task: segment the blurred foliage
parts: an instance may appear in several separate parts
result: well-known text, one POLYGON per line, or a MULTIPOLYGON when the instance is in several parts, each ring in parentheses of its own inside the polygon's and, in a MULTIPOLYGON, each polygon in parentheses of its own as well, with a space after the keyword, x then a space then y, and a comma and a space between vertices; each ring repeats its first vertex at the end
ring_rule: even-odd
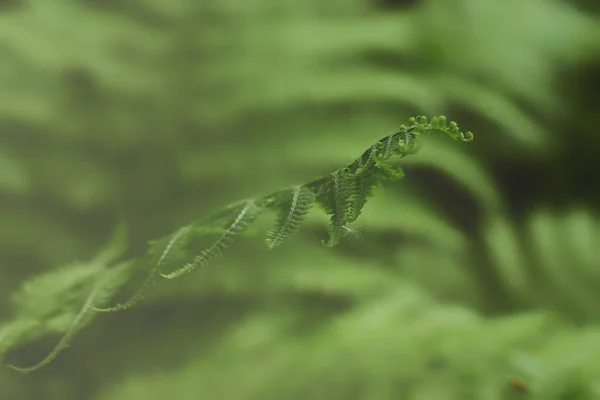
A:
MULTIPOLYGON (((81 311, 99 278, 122 282, 118 260, 145 252, 146 243, 235 200, 313 179, 346 164, 367 146, 415 114, 445 114, 478 136, 468 149, 432 138, 422 152, 401 162, 408 176, 368 203, 361 217, 360 238, 346 240, 333 250, 318 246, 328 217, 312 213, 295 239, 268 254, 260 237, 247 236, 223 258, 181 280, 157 286, 136 309, 97 317, 58 359, 35 374, 24 375, 6 368, 0 372, 0 399, 196 399, 305 398, 328 399, 600 399, 600 263, 594 253, 600 238, 600 171, 595 164, 599 150, 600 26, 597 2, 542 0, 301 1, 67 0, 13 0, 0 2, 0 214, 0 343, 4 364, 29 365, 51 350, 73 321, 87 322, 81 311), (120 221, 131 229, 95 257, 98 247, 120 221)), ((113 302, 127 298, 145 277, 141 276, 113 297, 113 302)), ((265 232, 272 221, 258 220, 257 231, 265 232)))

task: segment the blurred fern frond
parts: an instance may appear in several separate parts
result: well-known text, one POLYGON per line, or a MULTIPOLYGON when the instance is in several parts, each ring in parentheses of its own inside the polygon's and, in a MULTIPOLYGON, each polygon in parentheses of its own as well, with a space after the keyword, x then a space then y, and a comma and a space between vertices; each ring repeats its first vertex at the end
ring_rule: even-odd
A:
POLYGON ((286 189, 255 199, 243 200, 191 225, 181 228, 172 234, 152 244, 148 254, 152 262, 149 276, 144 284, 132 298, 122 304, 106 308, 101 308, 128 279, 131 274, 146 257, 107 269, 107 264, 114 260, 119 254, 109 248, 98 256, 95 262, 54 272, 27 282, 22 292, 16 295, 17 305, 22 304, 19 316, 3 330, 5 352, 28 335, 18 330, 30 328, 36 337, 43 335, 45 331, 22 323, 26 320, 38 325, 45 315, 34 318, 37 304, 26 307, 40 295, 50 295, 47 305, 54 315, 56 308, 64 305, 59 296, 66 296, 72 304, 82 303, 78 311, 74 313, 63 338, 45 359, 29 368, 13 367, 22 372, 33 371, 51 362, 69 343, 74 336, 91 320, 94 311, 114 311, 129 308, 137 303, 157 274, 168 279, 176 278, 204 265, 230 245, 234 238, 242 233, 263 213, 271 209, 280 210, 285 203, 285 217, 280 217, 275 226, 268 234, 269 248, 282 243, 297 227, 315 199, 332 216, 330 221, 328 247, 335 245, 350 230, 346 226, 350 219, 355 220, 365 203, 369 190, 364 190, 362 180, 365 175, 375 176, 375 182, 398 179, 404 176, 386 162, 394 155, 401 158, 416 153, 419 148, 418 138, 436 132, 446 134, 455 140, 466 142, 473 140, 472 132, 462 133, 455 122, 448 123, 443 116, 432 118, 430 122, 425 116, 411 118, 408 126, 401 126, 400 130, 379 140, 354 161, 330 175, 296 187, 292 190, 286 189), (193 245, 197 238, 214 231, 217 226, 222 230, 215 241, 199 253, 193 245), (187 252, 195 254, 171 273, 162 273, 159 269, 187 252), (57 286, 49 294, 46 287, 57 286))
POLYGON ((91 306, 104 306, 128 279, 131 265, 127 262, 112 265, 123 254, 125 247, 123 232, 118 230, 112 241, 93 259, 87 262, 81 262, 33 277, 23 283, 20 289, 12 297, 15 310, 13 317, 2 325, 0 336, 0 359, 3 359, 8 351, 51 334, 64 333, 62 338, 45 359, 30 367, 11 367, 22 372, 31 372, 49 363, 67 348, 75 335, 91 322, 94 316, 91 306))

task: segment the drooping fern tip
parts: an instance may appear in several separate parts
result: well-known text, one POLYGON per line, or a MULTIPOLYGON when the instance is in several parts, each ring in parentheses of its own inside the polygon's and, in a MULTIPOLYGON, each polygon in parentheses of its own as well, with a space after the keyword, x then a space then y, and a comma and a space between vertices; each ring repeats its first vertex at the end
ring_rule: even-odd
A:
POLYGON ((398 180, 404 176, 403 170, 386 162, 393 156, 401 158, 418 152, 420 148, 419 138, 435 132, 445 134, 458 141, 467 142, 473 140, 472 132, 462 132, 455 122, 448 122, 444 116, 433 117, 430 121, 426 116, 418 116, 409 119, 408 125, 402 125, 398 131, 382 138, 369 147, 360 157, 328 175, 304 184, 282 189, 270 194, 237 202, 210 216, 178 230, 170 235, 153 243, 149 251, 152 265, 149 278, 139 291, 128 302, 97 311, 112 311, 126 309, 134 305, 157 275, 167 279, 174 279, 205 265, 231 245, 236 236, 240 235, 262 214, 268 211, 276 211, 278 216, 274 225, 267 233, 266 244, 268 249, 275 249, 299 229, 301 223, 316 204, 331 218, 327 229, 327 239, 321 242, 328 247, 334 247, 350 231, 347 225, 357 219, 375 187, 385 181, 398 180), (216 234, 217 238, 207 248, 199 249, 193 245, 201 238, 216 234))
POLYGON ((455 122, 448 122, 444 116, 435 117, 430 120, 422 115, 412 118, 396 132, 381 138, 366 150, 357 159, 325 176, 304 184, 282 189, 261 197, 246 199, 230 205, 207 217, 189 224, 162 238, 151 243, 147 254, 115 266, 92 285, 90 291, 82 301, 80 310, 71 322, 62 339, 47 357, 34 366, 23 368, 12 366, 16 371, 31 372, 50 362, 67 347, 73 336, 90 321, 94 312, 108 312, 127 309, 137 304, 157 277, 174 279, 205 265, 220 254, 262 214, 268 211, 276 211, 277 217, 273 227, 267 232, 266 245, 268 249, 275 249, 298 230, 302 222, 315 205, 321 208, 330 218, 327 230, 327 238, 322 241, 325 246, 332 247, 348 236, 356 235, 356 230, 348 225, 358 218, 369 197, 374 194, 374 188, 384 182, 401 179, 405 174, 402 169, 387 162, 394 156, 401 158, 417 153, 421 147, 420 138, 436 132, 445 134, 458 141, 467 142, 473 140, 473 133, 460 131, 455 122), (112 306, 105 306, 120 287, 127 281, 134 271, 150 266, 150 271, 143 285, 130 299, 112 306), (209 247, 199 246, 200 241, 214 236, 209 247))

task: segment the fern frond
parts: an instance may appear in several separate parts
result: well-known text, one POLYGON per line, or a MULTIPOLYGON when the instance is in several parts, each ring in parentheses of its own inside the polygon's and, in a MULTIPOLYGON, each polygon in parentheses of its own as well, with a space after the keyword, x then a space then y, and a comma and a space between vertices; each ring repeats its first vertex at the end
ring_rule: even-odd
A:
MULTIPOLYGON (((223 251, 266 210, 274 209, 280 212, 276 225, 268 232, 267 244, 270 249, 278 246, 290 235, 294 233, 315 202, 320 205, 330 217, 326 247, 335 246, 342 238, 356 236, 356 230, 347 225, 358 218, 373 188, 381 182, 398 179, 404 176, 403 170, 386 162, 393 156, 401 158, 419 152, 420 146, 419 137, 435 132, 441 132, 456 140, 467 142, 474 138, 470 132, 462 133, 454 122, 447 123, 445 117, 435 117, 430 121, 425 117, 411 118, 408 126, 401 126, 400 130, 379 140, 354 161, 326 176, 288 190, 279 191, 267 196, 235 203, 206 218, 179 229, 172 234, 152 243, 146 256, 134 259, 108 270, 106 264, 113 261, 120 256, 124 246, 116 246, 98 256, 95 266, 77 266, 26 284, 23 289, 15 298, 19 317, 0 328, 0 355, 16 345, 15 337, 25 337, 29 340, 57 330, 46 326, 61 305, 77 306, 85 298, 78 313, 68 309, 65 318, 75 314, 64 336, 47 357, 34 366, 23 368, 12 366, 16 371, 29 372, 49 363, 68 346, 72 338, 92 319, 93 311, 105 312, 127 309, 138 303, 149 286, 154 282, 157 275, 167 279, 176 278, 204 265, 223 251), (150 273, 140 289, 126 302, 110 307, 102 308, 139 266, 151 264, 150 273), (198 254, 193 248, 197 239, 215 233, 219 235, 217 240, 198 254), (45 298, 38 297, 40 292, 53 297, 44 308, 45 298), (172 272, 165 273, 160 270, 166 267, 175 267, 172 272), (40 287, 53 289, 44 291, 40 287)), ((63 331, 64 324, 59 324, 59 331, 63 331)))
POLYGON ((64 350, 69 346, 74 336, 86 326, 90 322, 93 317, 91 308, 95 304, 102 304, 110 299, 121 285, 126 281, 130 265, 127 263, 114 268, 102 271, 97 279, 85 301, 77 314, 71 323, 69 328, 50 353, 42 360, 33 366, 25 367, 20 367, 10 364, 9 367, 15 370, 26 373, 34 371, 50 363, 64 350))
POLYGON ((346 218, 347 222, 350 223, 356 220, 360 214, 364 205, 365 205, 368 197, 372 195, 373 189, 378 184, 378 177, 376 171, 373 169, 365 169, 357 171, 353 184, 351 196, 349 200, 350 204, 346 218))
POLYGON ((188 243, 190 238, 190 234, 192 227, 188 225, 181 228, 174 233, 171 237, 161 254, 156 264, 158 267, 162 266, 175 251, 184 247, 188 243))
POLYGON ((288 237, 297 231, 301 222, 310 211, 315 200, 315 195, 306 187, 299 185, 294 188, 291 192, 291 196, 280 205, 281 209, 278 219, 274 228, 268 232, 266 242, 269 249, 272 249, 278 246, 288 237))
MULTIPOLYGON (((135 294, 123 303, 117 303, 116 305, 104 308, 100 308, 92 306, 91 309, 98 312, 111 312, 125 310, 134 306, 141 301, 149 288, 154 284, 157 277, 159 268, 176 252, 184 248, 189 243, 191 234, 192 226, 188 225, 179 229, 164 239, 153 243, 153 247, 157 249, 163 248, 160 254, 152 259, 159 259, 153 263, 153 267, 145 280, 135 294), (166 244, 161 245, 162 241, 166 244)), ((150 249, 150 253, 154 252, 150 249)))
POLYGON ((154 267, 149 274, 140 288, 136 292, 135 294, 123 303, 118 303, 113 306, 104 307, 100 307, 89 305, 90 309, 96 312, 109 312, 120 311, 125 310, 131 308, 139 303, 143 298, 148 289, 153 285, 156 279, 157 275, 158 267, 154 267))
POLYGON ((331 174, 325 182, 322 192, 317 198, 317 202, 322 206, 327 214, 332 216, 328 228, 328 241, 324 244, 328 247, 332 247, 336 245, 344 234, 343 227, 347 221, 347 217, 351 209, 351 205, 350 201, 352 193, 352 189, 355 185, 355 180, 354 176, 346 171, 340 170, 331 174))
POLYGON ((236 211, 234 219, 229 225, 221 237, 211 246, 203 251, 190 262, 170 273, 166 273, 158 272, 162 277, 168 279, 173 279, 190 272, 196 268, 205 264, 213 258, 221 254, 222 250, 229 246, 233 242, 233 238, 243 232, 265 209, 257 206, 253 200, 249 200, 245 204, 234 211, 236 211))

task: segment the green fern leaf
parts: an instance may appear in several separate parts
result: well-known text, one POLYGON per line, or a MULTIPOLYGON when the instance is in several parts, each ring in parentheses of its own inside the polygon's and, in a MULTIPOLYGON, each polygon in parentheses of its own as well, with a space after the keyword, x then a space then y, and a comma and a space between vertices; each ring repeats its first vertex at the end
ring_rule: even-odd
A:
POLYGON ((347 222, 350 223, 356 220, 359 216, 363 207, 366 203, 368 198, 373 194, 373 188, 378 184, 378 177, 376 171, 371 169, 357 171, 356 178, 353 182, 352 193, 350 199, 350 203, 348 213, 346 217, 347 222))
POLYGON ((27 367, 20 367, 13 365, 9 365, 10 368, 22 372, 32 372, 50 363, 64 350, 69 346, 74 336, 86 326, 93 318, 93 312, 91 309, 94 304, 102 304, 109 300, 127 279, 130 268, 130 263, 125 263, 120 266, 110 269, 101 272, 80 310, 71 323, 69 328, 51 352, 42 360, 33 366, 27 367))
POLYGON ((232 243, 234 238, 246 230, 262 212, 271 209, 280 210, 279 219, 267 238, 268 248, 275 248, 297 229, 315 201, 331 216, 328 231, 327 247, 335 246, 344 237, 356 235, 355 229, 346 226, 358 217, 374 186, 384 181, 398 179, 404 176, 403 170, 385 162, 393 156, 404 157, 417 152, 420 148, 419 137, 434 132, 440 132, 448 135, 455 140, 466 142, 474 138, 470 132, 462 133, 454 122, 446 123, 445 117, 436 117, 429 122, 426 117, 411 118, 409 126, 404 126, 397 132, 382 138, 351 163, 327 176, 296 187, 290 191, 283 190, 257 199, 245 200, 231 205, 209 217, 182 228, 160 240, 152 243, 147 255, 130 261, 110 270, 105 265, 121 255, 122 246, 102 253, 93 268, 73 268, 28 284, 15 300, 21 309, 14 321, 0 327, 0 355, 16 345, 16 336, 25 337, 30 340, 53 330, 45 326, 55 313, 56 308, 63 304, 77 307, 84 297, 83 305, 79 311, 71 310, 64 315, 68 318, 75 314, 63 338, 43 361, 33 366, 25 368, 12 367, 23 372, 32 371, 50 362, 67 347, 73 337, 92 319, 93 311, 112 311, 126 309, 136 304, 158 275, 168 279, 173 279, 204 265, 232 243), (152 266, 148 277, 140 289, 127 302, 111 307, 101 308, 131 276, 133 271, 148 264, 152 266), (44 302, 36 298, 37 288, 59 284, 59 289, 48 291, 54 294, 49 307, 43 307, 44 302), (198 254, 194 249, 195 241, 215 232, 219 238, 198 254), (173 272, 163 273, 161 268, 175 266, 173 272))
POLYGON ((291 195, 281 205, 281 210, 278 219, 274 228, 267 233, 268 237, 266 240, 268 248, 272 249, 278 246, 289 236, 297 231, 301 222, 310 211, 315 200, 315 195, 306 187, 300 185, 291 190, 291 195))
POLYGON ((347 217, 351 209, 350 199, 352 194, 352 189, 355 185, 355 178, 346 172, 342 171, 336 171, 329 176, 324 185, 321 195, 317 197, 317 201, 324 209, 327 214, 332 216, 328 228, 328 241, 324 244, 328 247, 332 247, 336 245, 342 237, 344 233, 343 227, 347 222, 347 217))
POLYGON ((233 210, 232 215, 235 215, 234 219, 228 226, 222 236, 211 246, 203 251, 190 262, 170 273, 166 273, 158 272, 162 277, 168 279, 173 279, 190 272, 196 268, 205 264, 213 258, 221 254, 222 250, 229 246, 232 242, 234 237, 243 232, 265 209, 258 206, 253 200, 249 200, 239 207, 233 210))
POLYGON ((153 246, 149 252, 150 254, 154 253, 153 249, 163 249, 160 254, 152 258, 158 261, 151 263, 154 265, 149 274, 141 286, 133 296, 123 303, 119 303, 113 306, 104 308, 91 307, 94 311, 101 312, 111 312, 129 309, 141 301, 149 288, 154 284, 158 274, 159 268, 165 264, 177 251, 180 251, 189 243, 192 231, 192 226, 188 225, 179 229, 172 234, 161 240, 153 242, 153 246))

